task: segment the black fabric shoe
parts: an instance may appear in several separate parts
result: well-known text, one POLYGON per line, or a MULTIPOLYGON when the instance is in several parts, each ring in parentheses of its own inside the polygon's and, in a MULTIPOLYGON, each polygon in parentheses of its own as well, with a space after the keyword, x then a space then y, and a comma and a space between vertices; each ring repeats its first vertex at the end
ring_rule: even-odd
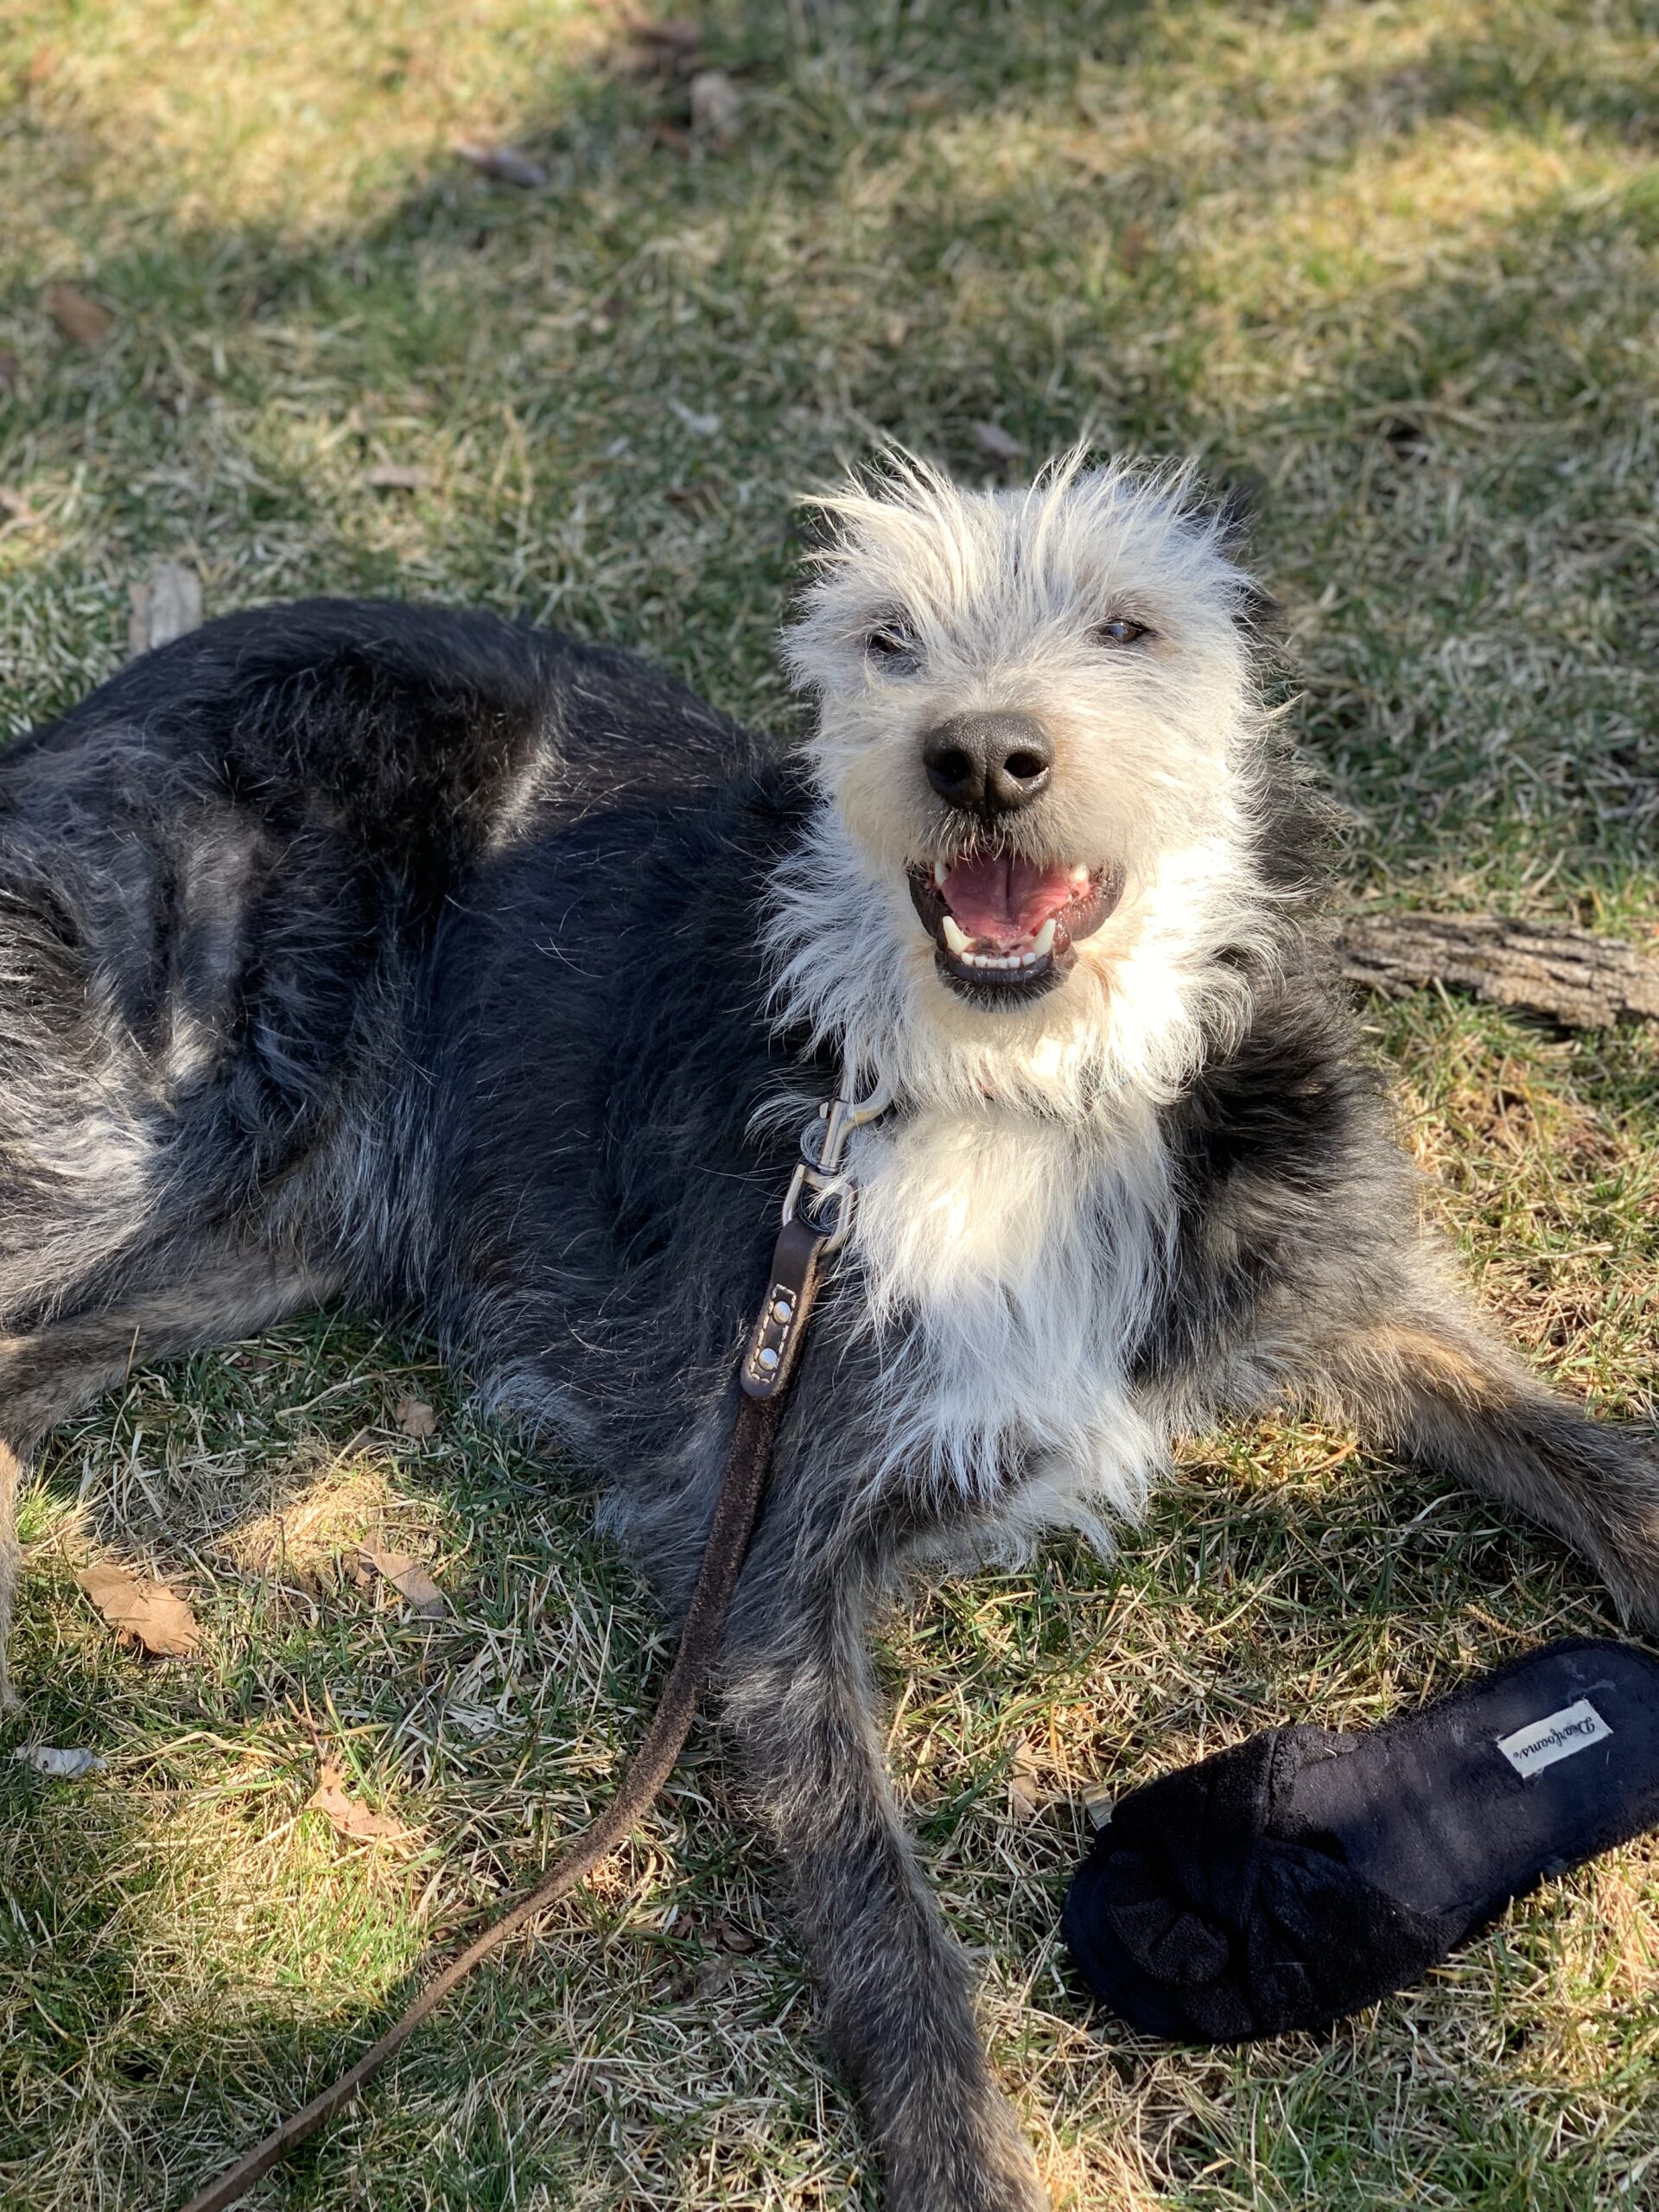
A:
POLYGON ((1366 1734, 1342 1735, 1308 1726, 1274 1729, 1137 1790, 1120 1802, 1070 1886, 1063 1926, 1071 1953, 1096 1994, 1137 2029, 1179 2042, 1234 2043, 1325 2025, 1414 1982, 1540 1881, 1659 1825, 1659 1662, 1619 1643, 1579 1638, 1548 1646, 1366 1734))

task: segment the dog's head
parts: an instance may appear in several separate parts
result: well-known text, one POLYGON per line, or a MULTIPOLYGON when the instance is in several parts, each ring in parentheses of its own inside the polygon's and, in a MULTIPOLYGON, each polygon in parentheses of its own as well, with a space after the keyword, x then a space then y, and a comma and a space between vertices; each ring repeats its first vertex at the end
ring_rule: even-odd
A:
POLYGON ((1225 524, 1198 505, 1179 480, 1118 467, 1092 472, 1073 459, 1022 491, 966 492, 921 464, 902 461, 880 491, 851 490, 823 502, 832 528, 785 645, 791 672, 818 702, 810 766, 827 804, 810 866, 786 885, 780 933, 791 996, 861 1044, 880 1028, 941 1064, 953 1053, 982 1091, 1008 1065, 1039 1077, 1094 1053, 1115 1028, 1157 1027, 1154 995, 1179 945, 1191 953, 1236 916, 1247 879, 1250 788, 1258 722, 1250 625, 1259 596, 1227 552, 1225 524))

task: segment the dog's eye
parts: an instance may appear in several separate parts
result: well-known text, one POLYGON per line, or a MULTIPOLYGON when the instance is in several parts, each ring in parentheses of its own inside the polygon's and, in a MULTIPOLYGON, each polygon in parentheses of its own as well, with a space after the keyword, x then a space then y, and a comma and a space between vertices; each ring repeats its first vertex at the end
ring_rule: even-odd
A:
POLYGON ((918 656, 918 645, 916 635, 908 624, 899 618, 892 618, 877 624, 868 633, 865 641, 867 652, 873 658, 897 666, 913 662, 918 656))
POLYGON ((1127 617, 1115 617, 1099 626, 1094 634, 1103 643, 1117 645, 1133 645, 1154 635, 1149 626, 1127 617))

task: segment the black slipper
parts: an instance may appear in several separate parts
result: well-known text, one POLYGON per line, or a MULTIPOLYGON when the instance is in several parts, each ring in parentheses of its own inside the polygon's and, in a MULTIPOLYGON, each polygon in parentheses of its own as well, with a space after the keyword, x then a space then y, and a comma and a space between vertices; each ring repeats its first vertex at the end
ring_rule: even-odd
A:
POLYGON ((1364 1735, 1340 1735, 1308 1726, 1274 1729, 1137 1790, 1120 1802, 1071 1885, 1064 1932, 1075 1961, 1096 1994, 1138 2030, 1182 2042, 1231 2043, 1323 2026, 1412 1983, 1535 1885, 1659 1824, 1659 1662, 1618 1643, 1578 1638, 1549 1646, 1364 1735))

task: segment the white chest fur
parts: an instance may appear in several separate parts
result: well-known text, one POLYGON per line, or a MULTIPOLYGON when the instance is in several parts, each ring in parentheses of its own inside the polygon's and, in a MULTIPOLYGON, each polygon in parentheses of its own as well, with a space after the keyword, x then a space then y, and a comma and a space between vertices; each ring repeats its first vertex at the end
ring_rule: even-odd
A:
POLYGON ((1164 1147, 1151 1108, 1127 1103, 1084 1128, 1010 1111, 989 1102, 969 1109, 938 1108, 862 1134, 852 1165, 860 1192, 853 1247, 868 1294, 868 1324, 880 1352, 884 1449, 874 1478, 903 1471, 995 1509, 1012 1537, 1065 1522, 1102 1535, 1102 1516, 1134 1509, 1166 1444, 1133 1398, 1126 1375, 1130 1354, 1158 1286, 1173 1217, 1164 1147))

